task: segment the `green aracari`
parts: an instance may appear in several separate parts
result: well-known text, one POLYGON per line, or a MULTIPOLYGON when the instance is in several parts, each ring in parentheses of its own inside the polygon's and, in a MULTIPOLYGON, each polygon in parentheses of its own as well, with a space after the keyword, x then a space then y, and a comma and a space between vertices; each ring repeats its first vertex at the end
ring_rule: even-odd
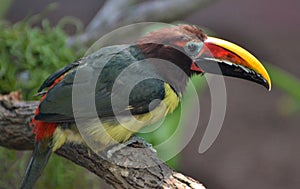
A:
POLYGON ((190 77, 207 73, 220 74, 249 80, 264 86, 269 90, 271 89, 271 80, 265 68, 254 56, 240 46, 224 40, 208 36, 197 26, 193 25, 181 24, 160 29, 150 32, 131 44, 115 45, 101 48, 97 51, 70 64, 49 76, 41 86, 38 92, 42 96, 38 107, 31 122, 36 139, 34 150, 20 188, 27 189, 32 188, 42 172, 52 152, 58 149, 65 143, 85 143, 76 126, 77 120, 85 120, 82 128, 90 140, 99 145, 99 151, 111 145, 128 141, 132 135, 144 127, 158 121, 175 109, 180 101, 190 77), (74 117, 73 97, 74 87, 82 87, 82 91, 75 94, 79 102, 78 111, 82 113, 74 117), (139 78, 131 89, 130 94, 126 96, 124 90, 133 79, 139 78), (96 114, 89 105, 85 105, 86 100, 90 98, 94 99, 96 114), (84 90, 93 84, 94 93, 88 93, 84 90), (76 75, 80 72, 83 76, 76 79, 76 75), (173 66, 180 70, 169 69, 173 66), (101 126, 95 120, 101 120, 101 126), (122 79, 117 79, 124 72, 122 79), (113 87, 117 82, 120 87, 113 87))

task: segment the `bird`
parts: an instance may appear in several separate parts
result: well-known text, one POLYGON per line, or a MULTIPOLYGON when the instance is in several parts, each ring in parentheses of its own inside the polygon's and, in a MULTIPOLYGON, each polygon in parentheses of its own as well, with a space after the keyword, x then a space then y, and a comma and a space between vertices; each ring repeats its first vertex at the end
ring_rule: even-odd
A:
POLYGON ((257 83, 270 90, 271 86, 271 79, 261 62, 245 49, 228 41, 206 35, 199 26, 187 24, 179 24, 173 26, 165 27, 149 32, 132 43, 104 47, 91 54, 81 58, 50 75, 42 84, 37 93, 42 97, 31 121, 35 138, 35 143, 33 153, 20 187, 22 189, 28 189, 33 187, 44 169, 51 154, 66 143, 73 143, 86 144, 85 139, 92 141, 98 146, 100 151, 111 145, 128 141, 137 132, 142 128, 153 123, 157 122, 167 115, 173 112, 179 104, 189 79, 195 75, 202 75, 206 73, 210 73, 244 79, 257 83), (78 100, 76 107, 74 107, 74 97, 78 100), (84 140, 80 130, 85 133, 84 140), (92 103, 87 102, 87 99, 92 99, 92 103))

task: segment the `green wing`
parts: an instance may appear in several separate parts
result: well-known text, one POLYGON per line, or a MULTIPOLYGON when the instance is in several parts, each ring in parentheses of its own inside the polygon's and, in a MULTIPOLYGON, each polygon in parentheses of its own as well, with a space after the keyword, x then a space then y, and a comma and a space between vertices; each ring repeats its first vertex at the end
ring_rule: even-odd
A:
POLYGON ((95 116, 92 106, 96 106, 96 115, 99 117, 112 117, 116 114, 125 114, 129 113, 136 114, 140 114, 145 113, 156 107, 165 96, 164 81, 155 71, 154 65, 137 62, 143 60, 140 56, 139 52, 134 46, 126 45, 121 45, 103 48, 95 53, 80 60, 80 64, 72 64, 56 72, 45 81, 41 88, 48 87, 59 77, 67 73, 61 81, 47 91, 47 94, 39 106, 39 114, 36 115, 35 119, 47 122, 74 122, 74 112, 76 112, 76 116, 80 118, 87 119, 91 118, 95 116), (94 104, 89 102, 94 100, 94 104), (76 102, 72 101, 76 98, 76 102))

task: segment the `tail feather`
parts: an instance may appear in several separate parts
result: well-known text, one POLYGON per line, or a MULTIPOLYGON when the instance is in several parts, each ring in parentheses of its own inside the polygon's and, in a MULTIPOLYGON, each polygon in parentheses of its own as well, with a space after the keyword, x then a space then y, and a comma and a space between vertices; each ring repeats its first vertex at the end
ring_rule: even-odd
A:
POLYGON ((40 176, 48 161, 52 152, 50 145, 50 139, 46 140, 42 140, 36 142, 32 156, 28 166, 20 188, 21 189, 32 189, 34 186, 37 180, 40 176))

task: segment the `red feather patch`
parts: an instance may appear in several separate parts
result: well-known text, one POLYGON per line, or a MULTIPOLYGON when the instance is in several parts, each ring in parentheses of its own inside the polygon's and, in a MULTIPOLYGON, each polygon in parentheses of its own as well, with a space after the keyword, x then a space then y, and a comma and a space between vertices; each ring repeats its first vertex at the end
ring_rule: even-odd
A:
MULTIPOLYGON (((31 126, 34 126, 33 132, 36 136, 36 141, 38 141, 44 138, 49 138, 53 135, 58 124, 56 123, 50 123, 37 120, 36 121, 34 117, 31 121, 31 126)), ((37 108, 35 112, 35 114, 36 116, 39 112, 39 108, 37 108)))
MULTIPOLYGON (((34 113, 34 117, 31 121, 30 125, 34 127, 33 132, 35 135, 36 133, 36 141, 38 141, 44 138, 49 138, 54 135, 55 130, 58 125, 57 123, 53 123, 45 122, 39 120, 35 120, 35 116, 39 114, 39 106, 34 113)), ((52 85, 49 87, 48 91, 52 88, 64 78, 64 75, 54 81, 52 85)), ((40 100, 41 103, 46 97, 47 94, 48 93, 44 94, 40 100)))
POLYGON ((34 120, 33 122, 34 126, 33 133, 36 134, 36 141, 38 141, 45 138, 49 138, 53 135, 58 124, 56 123, 50 123, 34 120))

